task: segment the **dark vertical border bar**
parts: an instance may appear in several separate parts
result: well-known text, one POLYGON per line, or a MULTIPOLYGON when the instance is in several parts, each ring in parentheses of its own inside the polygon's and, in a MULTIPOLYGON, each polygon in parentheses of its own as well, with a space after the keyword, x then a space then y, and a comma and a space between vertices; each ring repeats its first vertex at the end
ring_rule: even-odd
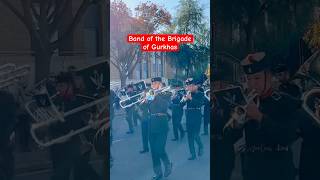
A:
MULTIPOLYGON (((213 95, 214 88, 213 83, 213 77, 214 71, 213 71, 215 56, 215 23, 216 25, 215 20, 216 19, 214 13, 216 9, 215 2, 215 0, 210 0, 210 87, 210 97, 214 96, 213 95)), ((213 123, 212 122, 213 115, 213 111, 211 111, 210 118, 210 179, 214 179, 213 178, 212 174, 214 173, 214 169, 211 162, 213 162, 213 156, 211 152, 213 152, 212 150, 215 148, 213 143, 212 142, 213 123)))
MULTIPOLYGON (((107 22, 105 26, 105 36, 106 38, 104 40, 106 45, 104 55, 105 53, 106 57, 109 61, 109 65, 107 68, 108 73, 109 71, 108 81, 110 85, 110 1, 111 0, 104 0, 105 10, 105 21, 107 22)), ((110 148, 111 142, 110 138, 111 126, 111 122, 110 124, 110 128, 109 126, 107 135, 108 133, 109 142, 107 150, 108 150, 106 158, 106 163, 107 167, 104 167, 108 170, 105 172, 107 172, 104 178, 106 178, 106 180, 109 180, 110 178, 110 148)), ((109 100, 110 98, 110 86, 109 87, 109 100)), ((110 119, 110 112, 109 111, 108 115, 110 119)), ((110 108, 108 109, 110 110, 110 108)))

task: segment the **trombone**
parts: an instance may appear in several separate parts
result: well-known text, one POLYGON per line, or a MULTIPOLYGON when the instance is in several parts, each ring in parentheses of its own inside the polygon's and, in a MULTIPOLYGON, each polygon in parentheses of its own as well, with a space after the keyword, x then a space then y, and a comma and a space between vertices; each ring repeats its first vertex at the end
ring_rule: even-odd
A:
MULTIPOLYGON (((119 102, 121 108, 127 108, 139 103, 140 103, 145 100, 145 95, 144 97, 145 92, 144 91, 140 93, 130 97, 124 99, 119 102)), ((161 88, 157 90, 155 90, 153 91, 154 95, 152 96, 155 96, 160 93, 167 92, 168 92, 172 93, 171 86, 166 86, 161 88)))
POLYGON ((121 108, 127 108, 132 106, 140 102, 141 100, 142 95, 143 97, 144 92, 140 92, 142 93, 139 93, 133 96, 125 98, 125 99, 120 100, 120 102, 119 103, 121 108))

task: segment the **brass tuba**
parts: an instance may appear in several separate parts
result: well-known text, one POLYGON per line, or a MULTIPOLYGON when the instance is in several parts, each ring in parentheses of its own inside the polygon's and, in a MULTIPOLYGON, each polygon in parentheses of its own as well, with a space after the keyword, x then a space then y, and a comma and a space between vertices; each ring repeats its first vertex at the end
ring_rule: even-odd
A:
POLYGON ((81 135, 91 129, 95 129, 105 124, 109 124, 107 115, 109 107, 107 92, 109 85, 107 82, 107 78, 109 74, 106 69, 108 66, 107 60, 76 71, 76 77, 82 80, 86 88, 84 91, 80 91, 76 96, 81 100, 81 104, 67 111, 64 111, 63 106, 61 109, 59 103, 57 103, 57 98, 59 94, 55 91, 55 82, 49 79, 46 79, 37 84, 32 93, 33 99, 24 104, 28 113, 32 117, 31 132, 32 137, 37 144, 41 147, 48 147, 56 144, 65 142, 74 136, 81 135), (69 124, 70 119, 68 117, 76 115, 81 112, 85 112, 85 115, 81 116, 83 121, 80 122, 80 118, 77 124, 72 123, 72 126, 64 126, 64 124, 69 124), (59 132, 59 127, 63 126, 65 130, 64 132, 59 132))

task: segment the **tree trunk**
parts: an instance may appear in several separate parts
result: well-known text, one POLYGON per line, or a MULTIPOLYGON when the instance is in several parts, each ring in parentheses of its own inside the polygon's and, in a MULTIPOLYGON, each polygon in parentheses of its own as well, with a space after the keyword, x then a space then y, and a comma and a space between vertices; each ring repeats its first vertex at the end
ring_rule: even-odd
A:
POLYGON ((126 85, 127 76, 122 72, 120 72, 120 76, 121 88, 125 87, 126 85))
POLYGON ((178 69, 176 65, 175 70, 175 79, 178 79, 178 69))
POLYGON ((38 82, 46 78, 50 73, 50 68, 51 60, 52 56, 50 52, 47 52, 43 50, 36 50, 35 53, 35 78, 36 82, 38 82))

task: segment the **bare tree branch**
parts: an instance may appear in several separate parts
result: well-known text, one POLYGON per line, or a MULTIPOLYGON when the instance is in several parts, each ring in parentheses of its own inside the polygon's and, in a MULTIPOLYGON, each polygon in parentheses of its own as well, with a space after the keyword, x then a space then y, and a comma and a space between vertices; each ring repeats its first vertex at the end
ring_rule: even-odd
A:
POLYGON ((28 29, 29 30, 31 30, 32 29, 26 21, 22 13, 19 12, 18 9, 15 8, 14 5, 13 5, 7 0, 0 0, 0 4, 1 3, 4 5, 14 13, 18 18, 28 29))
POLYGON ((68 9, 72 1, 70 0, 64 0, 64 1, 58 4, 54 12, 49 16, 50 28, 51 29, 50 34, 53 35, 54 33, 59 27, 62 24, 65 13, 68 9))
POLYGON ((36 8, 34 4, 31 4, 31 6, 32 12, 35 18, 39 21, 40 19, 40 15, 36 8))
POLYGON ((112 64, 116 67, 119 72, 120 72, 120 67, 111 60, 110 59, 111 64, 112 64))
POLYGON ((78 24, 79 24, 87 9, 92 3, 91 4, 90 0, 83 0, 83 1, 76 13, 76 14, 72 22, 68 27, 65 33, 57 40, 51 43, 51 48, 54 49, 58 48, 59 43, 63 42, 64 41, 69 37, 71 36, 74 30, 78 24))
MULTIPOLYGON (((49 0, 48 4, 47 5, 46 13, 48 16, 49 18, 50 9, 51 11, 52 7, 57 5, 57 3, 52 3, 57 1, 55 0, 49 0)), ((48 22, 51 22, 49 20, 51 19, 48 18, 48 22)))

